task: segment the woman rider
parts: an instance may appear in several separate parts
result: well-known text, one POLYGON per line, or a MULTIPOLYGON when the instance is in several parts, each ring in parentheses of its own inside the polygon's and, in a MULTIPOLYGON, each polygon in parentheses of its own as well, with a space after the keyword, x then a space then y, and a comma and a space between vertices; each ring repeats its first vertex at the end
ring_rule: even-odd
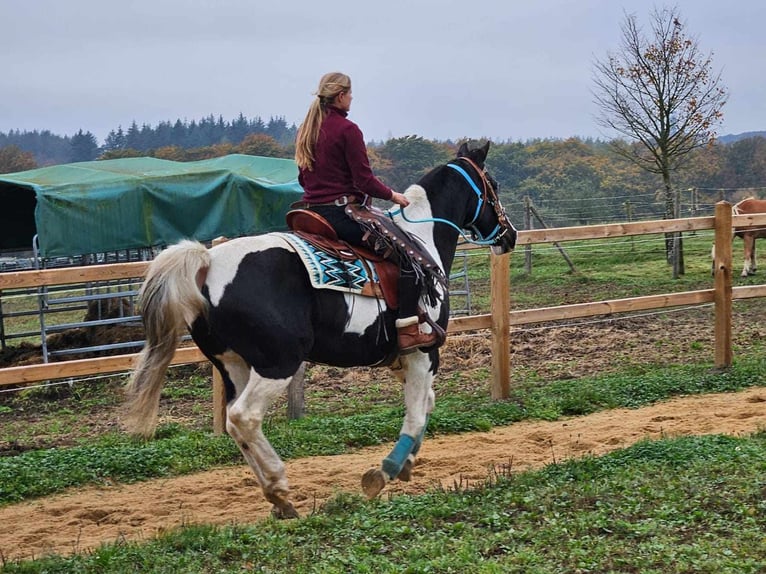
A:
MULTIPOLYGON (((326 74, 321 78, 317 92, 297 135, 295 160, 299 168, 299 182, 304 189, 303 200, 307 207, 325 218, 335 230, 339 238, 350 244, 370 248, 363 238, 365 230, 346 214, 344 206, 348 203, 365 203, 370 197, 388 200, 404 208, 410 203, 403 194, 392 190, 375 177, 371 170, 362 132, 356 124, 346 118, 352 102, 351 81, 347 75, 335 72, 326 74)), ((405 352, 437 344, 438 337, 435 332, 423 333, 419 329, 418 308, 420 290, 414 272, 400 261, 399 302, 399 317, 396 322, 400 351, 405 352)))

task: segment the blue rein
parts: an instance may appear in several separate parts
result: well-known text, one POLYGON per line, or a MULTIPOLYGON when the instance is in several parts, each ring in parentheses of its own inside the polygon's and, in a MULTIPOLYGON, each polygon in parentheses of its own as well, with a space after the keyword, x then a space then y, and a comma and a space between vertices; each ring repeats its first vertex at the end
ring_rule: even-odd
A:
POLYGON ((478 245, 493 245, 496 241, 501 228, 499 223, 487 237, 483 237, 482 233, 476 228, 475 224, 481 212, 484 202, 483 194, 469 174, 461 167, 452 163, 448 163, 447 167, 452 168, 464 177, 476 194, 478 199, 476 211, 472 220, 466 226, 478 239, 469 238, 460 227, 448 220, 440 218, 432 218, 417 220, 413 220, 408 218, 401 207, 394 211, 388 211, 391 217, 400 214, 404 220, 410 223, 426 223, 433 222, 444 223, 456 229, 466 242, 478 245))

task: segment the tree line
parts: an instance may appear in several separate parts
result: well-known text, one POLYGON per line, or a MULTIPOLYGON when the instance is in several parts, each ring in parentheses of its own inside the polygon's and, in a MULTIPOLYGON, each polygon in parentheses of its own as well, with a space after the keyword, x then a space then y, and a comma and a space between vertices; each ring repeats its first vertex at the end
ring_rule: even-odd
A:
POLYGON ((260 117, 246 118, 241 112, 237 118, 226 122, 220 114, 217 118, 212 114, 202 119, 189 121, 178 119, 174 121, 165 121, 153 126, 144 123, 140 127, 135 120, 125 129, 119 126, 108 133, 103 145, 99 145, 96 136, 89 131, 80 130, 72 136, 61 136, 46 130, 0 132, 0 150, 7 148, 0 162, 0 173, 8 173, 43 166, 94 160, 101 158, 108 152, 124 152, 149 156, 153 150, 170 147, 186 149, 207 147, 222 144, 239 145, 250 135, 266 135, 282 146, 288 146, 294 141, 297 131, 295 124, 288 125, 284 117, 272 117, 266 122, 260 117))
MULTIPOLYGON (((551 226, 591 224, 617 220, 662 218, 664 214, 664 193, 662 177, 642 169, 614 153, 612 142, 591 139, 571 138, 567 139, 541 139, 524 142, 493 142, 487 162, 488 168, 499 184, 501 197, 516 224, 521 225, 522 202, 528 197, 551 226)), ((683 166, 679 169, 675 183, 682 191, 682 215, 702 215, 710 212, 714 203, 720 199, 734 201, 748 195, 759 195, 762 188, 766 189, 766 137, 754 136, 724 144, 717 141, 689 153, 683 166)), ((388 185, 400 191, 415 182, 434 166, 453 158, 459 142, 430 140, 419 136, 408 136, 370 144, 368 150, 372 168, 388 185)), ((249 133, 238 143, 222 141, 198 147, 186 147, 171 144, 153 148, 133 148, 99 149, 99 159, 146 156, 177 161, 194 161, 237 153, 270 157, 293 158, 294 142, 286 138, 281 143, 267 133, 249 133)), ((36 168, 35 158, 27 152, 0 146, 0 173, 36 168), (29 163, 16 170, 19 153, 26 156, 29 163)), ((69 144, 87 145, 87 135, 79 133, 68 139, 69 144)))

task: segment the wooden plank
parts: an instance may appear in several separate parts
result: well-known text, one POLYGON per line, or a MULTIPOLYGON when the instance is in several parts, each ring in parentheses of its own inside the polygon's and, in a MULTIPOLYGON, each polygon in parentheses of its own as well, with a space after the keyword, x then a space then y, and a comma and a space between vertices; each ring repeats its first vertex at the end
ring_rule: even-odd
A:
POLYGON ((58 285, 143 277, 150 262, 129 262, 125 263, 75 267, 60 269, 31 270, 0 273, 0 290, 58 285))
POLYGON ((766 283, 761 285, 744 286, 732 287, 732 298, 736 300, 761 297, 766 297, 766 283))
MULTIPOLYGON (((0 386, 4 386, 92 375, 123 372, 133 370, 139 353, 129 354, 53 363, 29 365, 0 369, 0 386)), ((206 361, 207 359, 198 348, 194 346, 181 348, 177 350, 170 365, 176 365, 206 361)))
POLYGON ((640 235, 682 231, 692 231, 710 229, 714 228, 714 217, 698 217, 676 219, 644 221, 639 222, 572 227, 566 227, 530 230, 523 230, 518 232, 517 245, 558 242, 563 241, 625 237, 633 235, 640 235))
MULTIPOLYGON (((509 311, 510 325, 515 326, 544 322, 605 315, 688 305, 696 305, 714 302, 714 289, 656 295, 565 305, 553 307, 509 311)), ((485 314, 451 319, 449 324, 448 333, 455 333, 492 328, 492 314, 485 314)), ((738 295, 734 298, 744 298, 766 296, 766 285, 741 287, 736 288, 738 295)))
POLYGON ((731 366, 732 362, 732 243, 732 220, 731 205, 727 202, 718 202, 715 207, 715 258, 713 262, 715 302, 715 352, 714 350, 716 368, 726 368, 731 366))
POLYGON ((585 303, 573 304, 544 308, 512 311, 510 321, 513 326, 540 322, 562 320, 645 310, 713 302, 714 298, 713 289, 686 292, 645 296, 585 303))
POLYGON ((510 397, 510 324, 509 320, 510 302, 510 253, 501 255, 491 255, 491 324, 492 338, 491 342, 492 362, 492 374, 491 397, 496 400, 510 397))
POLYGON ((455 333, 488 329, 492 326, 490 314, 479 315, 451 318, 449 321, 447 332, 450 333, 455 333))
POLYGON ((766 213, 754 214, 731 216, 731 225, 736 228, 740 229, 741 228, 754 227, 759 228, 766 227, 766 213))

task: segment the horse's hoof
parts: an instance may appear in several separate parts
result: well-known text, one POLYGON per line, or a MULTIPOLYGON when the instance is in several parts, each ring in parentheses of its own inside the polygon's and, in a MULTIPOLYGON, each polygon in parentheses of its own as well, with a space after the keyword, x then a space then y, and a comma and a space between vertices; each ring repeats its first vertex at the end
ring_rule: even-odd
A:
POLYGON ((413 467, 413 462, 409 459, 407 459, 397 477, 400 481, 407 481, 407 482, 411 480, 411 475, 413 467))
POLYGON ((271 512, 272 516, 277 519, 288 519, 299 518, 299 514, 293 506, 292 504, 288 503, 281 506, 273 505, 271 512))
POLYGON ((374 499, 382 490, 386 484, 386 478, 382 470, 378 468, 372 468, 365 472, 362 478, 362 488, 365 495, 368 499, 374 499))

